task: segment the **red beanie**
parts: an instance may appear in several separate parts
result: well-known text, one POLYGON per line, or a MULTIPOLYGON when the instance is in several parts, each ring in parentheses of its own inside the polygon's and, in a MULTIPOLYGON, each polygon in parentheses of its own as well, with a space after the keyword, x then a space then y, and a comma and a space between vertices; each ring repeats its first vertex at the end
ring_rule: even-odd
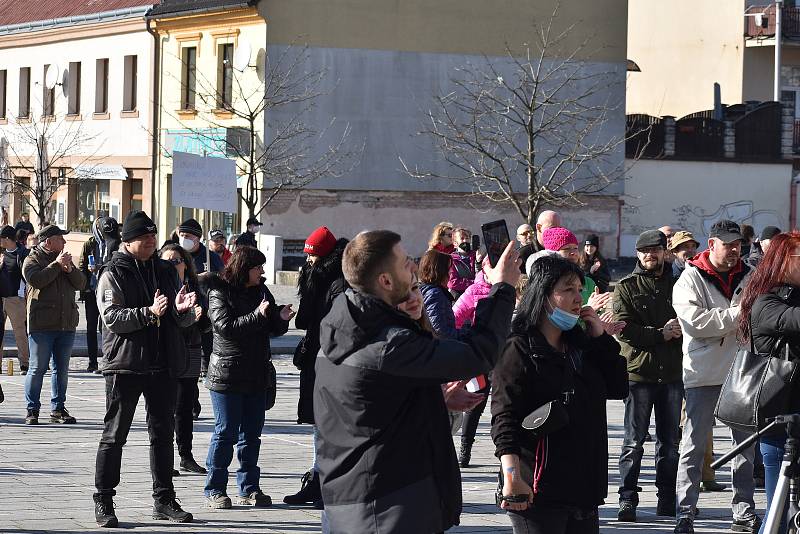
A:
POLYGON ((330 254, 334 249, 337 241, 335 237, 327 227, 323 226, 316 229, 305 241, 304 252, 307 254, 324 257, 330 254))
POLYGON ((544 231, 542 235, 543 244, 546 250, 557 251, 569 244, 578 245, 578 241, 574 233, 567 229, 562 227, 551 227, 544 231))

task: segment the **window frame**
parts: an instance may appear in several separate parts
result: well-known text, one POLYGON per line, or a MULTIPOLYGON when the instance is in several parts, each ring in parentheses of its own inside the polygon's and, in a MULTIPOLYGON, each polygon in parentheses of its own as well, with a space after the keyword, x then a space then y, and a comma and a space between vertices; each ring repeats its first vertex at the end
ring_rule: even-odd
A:
POLYGON ((20 67, 19 84, 18 117, 20 119, 31 119, 31 104, 30 100, 31 94, 31 67, 20 67))
POLYGON ((109 112, 108 92, 109 82, 109 58, 98 58, 95 62, 96 71, 95 84, 95 99, 94 114, 105 114, 109 112))

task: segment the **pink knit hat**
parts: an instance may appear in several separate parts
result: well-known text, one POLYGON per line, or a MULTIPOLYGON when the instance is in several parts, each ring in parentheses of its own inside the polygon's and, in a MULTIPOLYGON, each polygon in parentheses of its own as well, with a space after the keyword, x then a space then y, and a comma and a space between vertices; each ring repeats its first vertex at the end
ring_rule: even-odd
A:
POLYGON ((558 251, 567 245, 571 244, 578 245, 578 240, 574 233, 567 229, 562 227, 552 227, 545 230, 542 235, 542 239, 545 249, 554 251, 558 251))

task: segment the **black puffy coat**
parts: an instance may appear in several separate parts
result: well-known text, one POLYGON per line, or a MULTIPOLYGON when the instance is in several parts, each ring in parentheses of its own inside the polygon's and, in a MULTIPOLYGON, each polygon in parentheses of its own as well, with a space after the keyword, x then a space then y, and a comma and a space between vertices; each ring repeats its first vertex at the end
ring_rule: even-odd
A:
POLYGON ((492 434, 498 458, 506 454, 520 455, 522 476, 528 482, 535 463, 542 470, 535 502, 538 506, 587 510, 596 508, 603 503, 608 487, 608 447, 606 405, 607 399, 624 399, 628 393, 628 379, 625 360, 620 354, 620 347, 614 338, 605 334, 590 340, 579 326, 565 334, 572 355, 568 356, 555 350, 538 330, 527 333, 515 333, 510 336, 493 375, 491 411, 492 415, 492 434), (567 426, 541 439, 533 439, 521 427, 522 420, 535 409, 550 401, 563 398, 563 391, 575 389, 567 408, 569 422, 567 426), (574 365, 576 370, 568 374, 567 365, 574 365))
POLYGON ((207 279, 209 305, 208 314, 213 330, 213 346, 205 384, 212 391, 223 392, 254 393, 266 388, 268 363, 271 359, 270 337, 285 334, 290 323, 279 318, 282 307, 276 306, 274 298, 265 284, 247 288, 238 288, 231 285, 213 272, 207 279), (258 306, 264 297, 270 304, 266 317, 258 313, 258 306))
POLYGON ((344 239, 340 239, 331 253, 312 266, 306 263, 302 268, 298 285, 300 301, 295 322, 296 328, 307 331, 305 336, 298 347, 294 364, 300 369, 300 382, 297 418, 298 423, 314 424, 313 395, 315 376, 315 365, 317 354, 320 348, 320 324, 330 309, 335 298, 349 288, 342 272, 342 258, 344 249, 348 241, 344 239))

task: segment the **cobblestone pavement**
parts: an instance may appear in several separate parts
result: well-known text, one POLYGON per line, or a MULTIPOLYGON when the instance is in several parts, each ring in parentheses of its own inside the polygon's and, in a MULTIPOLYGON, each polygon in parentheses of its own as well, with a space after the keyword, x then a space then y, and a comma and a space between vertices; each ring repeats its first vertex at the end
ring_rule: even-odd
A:
MULTIPOLYGON (((0 533, 77 533, 95 530, 92 501, 94 462, 104 412, 103 377, 82 372, 86 359, 74 358, 69 385, 67 406, 79 421, 76 425, 43 424, 37 427, 24 427, 23 375, 0 376, 6 399, 0 406, 0 533)), ((299 489, 300 476, 310 465, 312 446, 309 425, 295 425, 299 375, 288 354, 276 356, 279 386, 277 405, 268 414, 261 447, 262 487, 277 502, 272 508, 257 510, 240 507, 225 511, 203 509, 203 476, 183 474, 175 479, 176 491, 184 507, 195 515, 195 522, 184 526, 151 520, 151 482, 148 465, 148 444, 143 401, 140 405, 124 452, 122 479, 115 502, 123 529, 138 532, 191 533, 243 532, 254 533, 319 533, 319 511, 282 505, 282 497, 299 489)), ((474 467, 462 470, 464 503, 461 526, 449 530, 454 533, 511 533, 508 519, 492 504, 497 465, 489 435, 488 412, 482 419, 473 456, 474 467)), ((617 473, 616 460, 622 437, 622 402, 609 402, 609 504, 601 509, 601 532, 671 532, 675 520, 655 517, 653 443, 647 443, 640 485, 644 486, 637 524, 622 524, 615 522, 617 473)), ((731 491, 701 495, 697 532, 729 532, 731 491)), ((213 424, 207 391, 201 387, 202 415, 195 425, 194 449, 196 458, 203 464, 213 424)), ((724 427, 716 427, 716 453, 729 449, 724 427)), ((278 302, 289 302, 293 289, 276 290, 278 302)), ((719 472, 718 481, 730 486, 729 472, 719 472)), ((47 405, 49 376, 43 388, 43 404, 47 405)), ((759 491, 756 504, 763 510, 763 491, 759 491)), ((292 338, 280 342, 289 348, 292 338)))

